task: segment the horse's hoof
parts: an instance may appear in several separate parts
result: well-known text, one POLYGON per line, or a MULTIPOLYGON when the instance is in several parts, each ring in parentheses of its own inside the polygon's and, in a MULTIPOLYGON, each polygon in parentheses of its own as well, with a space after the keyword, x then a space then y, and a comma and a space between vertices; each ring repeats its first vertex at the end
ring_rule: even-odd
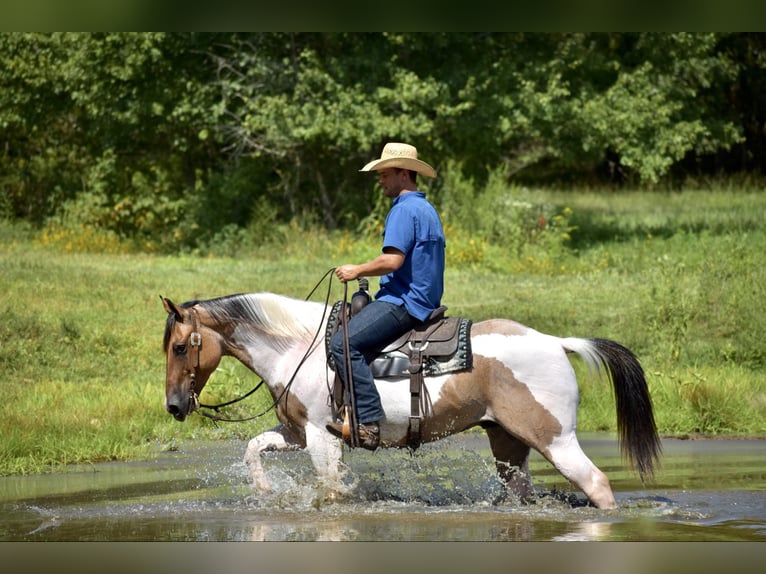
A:
POLYGON ((328 487, 319 487, 315 497, 312 501, 312 505, 317 511, 324 505, 339 503, 346 499, 348 494, 346 490, 335 487, 328 487))
POLYGON ((329 489, 325 494, 325 501, 332 503, 338 502, 345 498, 345 494, 336 489, 329 489))

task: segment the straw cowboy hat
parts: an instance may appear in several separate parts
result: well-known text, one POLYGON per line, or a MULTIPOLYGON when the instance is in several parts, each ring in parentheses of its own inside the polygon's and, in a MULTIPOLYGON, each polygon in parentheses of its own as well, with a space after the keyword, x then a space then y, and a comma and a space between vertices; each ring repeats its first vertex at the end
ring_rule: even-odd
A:
POLYGON ((380 158, 367 163, 360 171, 364 172, 371 171, 377 171, 389 168, 401 168, 414 171, 428 177, 436 177, 436 171, 428 164, 417 158, 417 151, 415 147, 411 145, 403 143, 392 142, 385 145, 380 158))

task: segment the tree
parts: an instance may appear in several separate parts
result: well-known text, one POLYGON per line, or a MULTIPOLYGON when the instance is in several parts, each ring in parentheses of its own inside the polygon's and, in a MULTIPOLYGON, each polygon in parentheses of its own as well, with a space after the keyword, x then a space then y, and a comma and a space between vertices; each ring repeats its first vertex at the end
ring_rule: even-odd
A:
POLYGON ((721 34, 429 34, 265 34, 234 38, 231 53, 218 59, 224 102, 232 120, 227 135, 237 152, 266 157, 280 166, 282 196, 292 212, 305 203, 324 211, 325 223, 334 224, 333 209, 353 205, 347 191, 359 180, 345 175, 377 152, 388 138, 415 140, 428 158, 457 159, 470 176, 480 180, 503 163, 516 177, 537 177, 570 172, 577 178, 611 164, 612 174, 654 185, 687 155, 715 154, 743 140, 733 113, 721 113, 721 96, 737 77, 737 66, 720 47, 721 34))
MULTIPOLYGON (((692 169, 762 169, 766 163, 763 104, 764 34, 678 33, 248 33, 238 34, 170 33, 33 34, 0 34, 0 185, 3 191, 2 214, 43 222, 53 216, 108 229, 125 237, 171 249, 195 244, 225 225, 247 226, 256 212, 280 221, 300 219, 332 227, 355 225, 374 205, 373 180, 357 171, 390 140, 410 140, 439 171, 451 167, 480 189, 501 170, 515 182, 593 181, 651 186, 692 169)), ((442 179, 431 184, 437 196, 442 179)))
POLYGON ((198 175, 221 159, 217 143, 206 137, 205 128, 215 122, 213 80, 198 42, 210 42, 210 37, 156 33, 126 34, 13 34, 0 35, 0 124, 3 128, 1 165, 3 174, 3 188, 10 198, 12 213, 39 222, 66 204, 85 197, 86 209, 74 209, 90 224, 109 226, 127 236, 152 234, 163 222, 162 211, 195 189, 198 175))

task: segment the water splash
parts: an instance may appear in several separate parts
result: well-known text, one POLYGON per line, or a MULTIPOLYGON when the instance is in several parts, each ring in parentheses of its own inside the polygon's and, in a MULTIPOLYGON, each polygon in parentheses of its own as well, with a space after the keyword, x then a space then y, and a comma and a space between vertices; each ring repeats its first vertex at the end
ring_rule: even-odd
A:
MULTIPOLYGON (((619 509, 609 512, 591 507, 582 494, 563 483, 554 470, 539 461, 530 462, 537 497, 527 505, 507 497, 486 444, 470 436, 424 446, 412 455, 405 451, 383 450, 372 453, 359 449, 346 453, 347 477, 340 493, 318 482, 306 452, 268 453, 263 464, 274 489, 264 496, 252 493, 243 459, 244 442, 230 441, 184 445, 176 452, 164 453, 155 460, 130 463, 107 463, 47 476, 0 478, 0 539, 7 541, 80 540, 253 540, 276 541, 299 540, 458 540, 487 541, 538 540, 766 540, 766 503, 761 490, 693 490, 688 484, 701 484, 699 463, 693 460, 672 467, 673 472, 662 475, 662 489, 640 490, 613 470, 619 509)), ((708 473, 741 473, 742 467, 717 462, 705 465, 708 473)), ((762 456, 760 467, 737 451, 736 460, 747 460, 747 476, 764 471, 762 456)), ((619 462, 619 453, 610 444, 608 456, 619 462)), ((728 450, 716 444, 716 456, 728 456, 728 450)), ((761 453, 762 442, 751 447, 761 453)), ((595 452, 604 439, 589 448, 595 452)), ((714 485, 731 483, 716 479, 714 485)))

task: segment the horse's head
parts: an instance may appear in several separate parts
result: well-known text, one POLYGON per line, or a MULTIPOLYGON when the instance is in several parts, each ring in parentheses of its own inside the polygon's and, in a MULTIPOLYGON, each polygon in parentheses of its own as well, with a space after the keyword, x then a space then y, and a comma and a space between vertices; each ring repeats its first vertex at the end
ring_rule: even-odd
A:
POLYGON ((210 376, 219 364, 222 354, 220 339, 217 333, 203 324, 206 313, 193 304, 176 305, 167 298, 161 297, 164 307, 168 314, 164 338, 164 348, 166 355, 166 393, 165 408, 177 421, 184 421, 187 415, 198 409, 199 405, 198 397, 210 376))

